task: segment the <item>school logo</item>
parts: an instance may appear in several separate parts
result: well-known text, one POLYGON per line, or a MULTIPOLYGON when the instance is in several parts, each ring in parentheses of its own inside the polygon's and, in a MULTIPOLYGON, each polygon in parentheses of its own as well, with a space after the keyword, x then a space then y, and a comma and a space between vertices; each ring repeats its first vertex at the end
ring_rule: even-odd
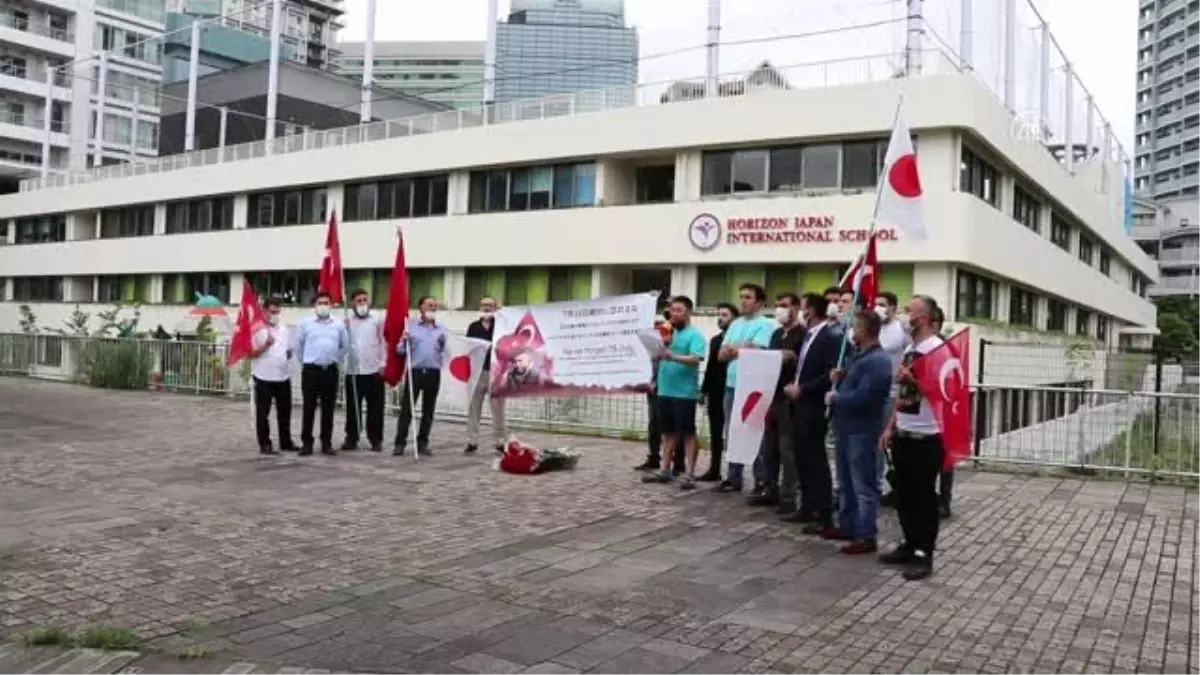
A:
POLYGON ((688 227, 688 238, 693 247, 701 251, 711 251, 719 244, 722 233, 722 227, 720 221, 711 214, 704 213, 697 216, 691 221, 688 227))

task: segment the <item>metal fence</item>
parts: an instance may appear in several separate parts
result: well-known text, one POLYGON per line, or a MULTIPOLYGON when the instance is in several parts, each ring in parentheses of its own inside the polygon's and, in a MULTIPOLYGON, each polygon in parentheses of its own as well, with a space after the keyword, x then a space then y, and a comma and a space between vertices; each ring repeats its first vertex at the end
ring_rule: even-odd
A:
MULTIPOLYGON (((980 379, 973 387, 974 461, 982 465, 1017 465, 1116 474, 1127 477, 1183 478, 1193 482, 1200 474, 1200 374, 1193 365, 1181 365, 1150 354, 1095 351, 1085 360, 1079 353, 1076 365, 1063 366, 1063 347, 983 342, 976 366, 980 379), (1079 378, 1050 386, 1013 382, 1037 370, 1043 383, 1054 368, 1070 368, 1079 378), (1111 387, 1114 380, 1130 386, 1111 387)), ((226 345, 213 343, 17 334, 0 334, 0 373, 110 387, 229 397, 249 396, 249 363, 226 368, 226 345)), ((505 405, 511 427, 635 439, 646 438, 648 405, 643 395, 613 395, 584 397, 511 399, 505 405)), ((439 401, 438 417, 461 421, 466 411, 439 401)), ((300 402, 298 369, 293 371, 294 402, 300 402)), ((704 441, 708 424, 701 408, 698 424, 704 441)), ((390 404, 398 408, 400 391, 392 391, 390 404)))

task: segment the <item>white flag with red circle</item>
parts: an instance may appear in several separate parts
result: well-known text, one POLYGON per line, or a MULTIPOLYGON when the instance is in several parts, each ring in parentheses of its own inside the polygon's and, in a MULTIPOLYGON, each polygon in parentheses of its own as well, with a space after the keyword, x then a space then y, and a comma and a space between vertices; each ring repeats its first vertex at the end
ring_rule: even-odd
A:
POLYGON ((757 456, 765 430, 767 415, 777 386, 782 364, 782 352, 773 350, 741 349, 737 358, 737 372, 733 402, 728 423, 728 459, 729 463, 751 464, 757 456))
POLYGON ((877 216, 877 221, 900 228, 907 236, 916 241, 924 240, 927 235, 922 209, 923 193, 917 163, 909 129, 901 116, 897 115, 884 161, 884 174, 879 187, 880 192, 877 216))
POLYGON ((462 411, 467 410, 473 392, 479 381, 487 352, 492 348, 489 341, 455 335, 447 334, 439 394, 439 403, 445 403, 451 410, 462 411))

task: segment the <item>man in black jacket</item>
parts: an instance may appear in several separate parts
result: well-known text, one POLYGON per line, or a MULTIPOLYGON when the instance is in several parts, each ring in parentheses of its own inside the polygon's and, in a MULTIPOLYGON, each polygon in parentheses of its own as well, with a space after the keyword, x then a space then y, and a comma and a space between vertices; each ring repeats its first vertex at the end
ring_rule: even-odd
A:
POLYGON ((807 524, 802 531, 807 534, 821 534, 832 528, 833 510, 833 492, 832 479, 825 442, 827 431, 825 395, 832 387, 830 372, 837 364, 842 336, 827 320, 828 301, 821 294, 809 293, 802 298, 803 314, 807 328, 797 356, 797 376, 784 389, 786 395, 793 400, 793 453, 801 495, 799 507, 795 512, 781 516, 784 521, 807 524))
MULTIPOLYGON (((491 424, 493 433, 494 446, 497 453, 503 452, 506 437, 504 401, 495 399, 490 396, 490 379, 491 348, 484 357, 483 369, 475 388, 471 395, 467 418, 467 445, 465 452, 470 455, 478 450, 479 427, 484 397, 489 399, 492 418, 491 424)), ((498 308, 498 302, 493 298, 486 296, 480 300, 480 318, 468 325, 466 337, 492 342, 495 322, 494 315, 498 308)))
POLYGON ((702 383, 699 403, 705 406, 709 425, 710 451, 710 465, 708 470, 696 480, 707 482, 717 482, 721 480, 721 465, 725 442, 725 426, 724 403, 727 363, 716 358, 723 342, 726 328, 738 315, 738 309, 729 303, 720 303, 717 309, 717 318, 718 332, 710 339, 708 357, 702 383))

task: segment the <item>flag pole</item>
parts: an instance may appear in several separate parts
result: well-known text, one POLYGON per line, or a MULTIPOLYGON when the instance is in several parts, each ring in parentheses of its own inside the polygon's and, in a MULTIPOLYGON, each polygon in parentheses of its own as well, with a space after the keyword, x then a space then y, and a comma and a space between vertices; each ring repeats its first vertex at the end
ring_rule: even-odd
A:
MULTIPOLYGON (((356 344, 353 336, 350 332, 350 311, 345 280, 344 266, 341 261, 340 242, 340 232, 338 238, 338 263, 341 286, 344 321, 347 329, 348 339, 345 374, 349 383, 349 389, 346 393, 352 398, 346 402, 347 409, 353 411, 354 426, 360 441, 364 434, 364 430, 361 421, 361 410, 357 393, 356 377, 349 371, 357 366, 356 344)), ((336 222, 336 210, 332 210, 331 215, 331 221, 336 222)))

